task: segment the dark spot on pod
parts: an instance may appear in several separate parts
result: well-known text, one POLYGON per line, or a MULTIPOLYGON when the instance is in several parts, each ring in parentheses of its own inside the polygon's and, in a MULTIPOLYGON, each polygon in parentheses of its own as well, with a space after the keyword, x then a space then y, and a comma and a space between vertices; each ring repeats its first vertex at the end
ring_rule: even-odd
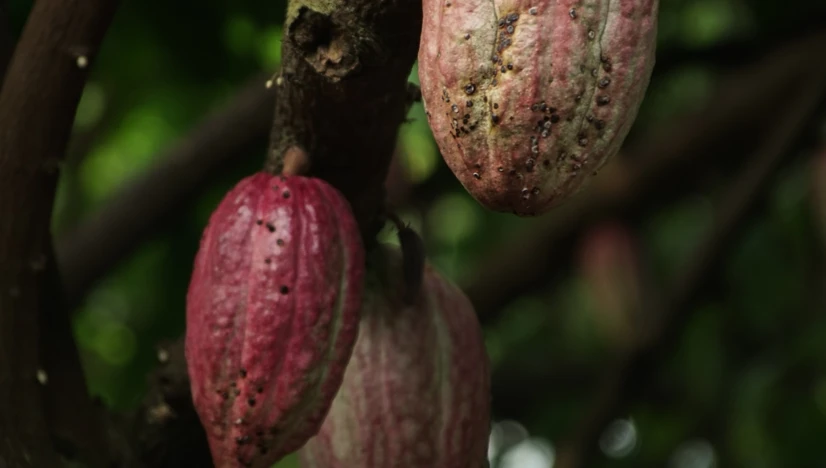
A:
POLYGON ((507 22, 510 23, 516 22, 518 20, 519 16, 517 13, 511 13, 507 18, 507 22))
POLYGON ((500 166, 497 170, 501 173, 504 172, 504 168, 500 166))
POLYGON ((278 246, 283 246, 284 244, 284 243, 283 239, 277 239, 277 241, 276 242, 278 246))
POLYGON ((597 130, 601 130, 604 129, 605 125, 605 121, 601 120, 597 120, 594 124, 594 125, 597 130))
POLYGON ((466 35, 464 36, 465 40, 469 40, 471 36, 469 33, 468 34, 464 34, 466 35))
POLYGON ((496 86, 498 83, 499 82, 495 79, 493 79, 491 83, 492 86, 496 86))
POLYGON ((542 123, 543 128, 547 130, 551 128, 551 124, 552 125, 550 120, 546 120, 548 121, 544 121, 543 125, 542 123))
POLYGON ((510 171, 509 169, 509 175, 516 175, 516 171, 515 169, 511 169, 510 171))
POLYGON ((586 137, 582 136, 581 135, 578 141, 578 144, 583 147, 587 145, 588 144, 588 140, 586 137))
POLYGON ((281 295, 282 294, 288 294, 289 292, 289 287, 285 285, 282 285, 280 288, 281 295))
POLYGON ((239 373, 241 377, 241 378, 245 378, 247 376, 247 372, 246 369, 242 369, 244 368, 240 369, 239 373))
POLYGON ((475 93, 476 89, 476 86, 472 83, 470 83, 465 86, 464 90, 467 95, 471 95, 475 93))
POLYGON ((536 15, 537 13, 537 8, 535 7, 533 7, 529 9, 529 14, 532 15, 536 15))
POLYGON ((548 107, 544 101, 540 103, 540 107, 539 107, 542 112, 544 112, 546 111, 548 107))
POLYGON ((582 98, 582 94, 577 94, 575 97, 575 102, 579 103, 580 102, 582 98))
POLYGON ((480 173, 476 172, 474 172, 473 175, 474 178, 478 180, 482 178, 481 177, 480 173))
POLYGON ((521 190, 522 196, 522 198, 527 200, 529 198, 530 194, 529 189, 526 187, 521 190))
POLYGON ((256 222, 256 224, 260 226, 261 225, 263 224, 263 220, 259 219, 256 222))
POLYGON ((610 83, 611 82, 610 78, 606 77, 605 77, 598 81, 598 87, 602 89, 606 88, 610 83))
POLYGON ((571 8, 569 11, 569 15, 571 19, 576 19, 577 17, 577 13, 575 8, 571 8))
POLYGON ((459 108, 458 105, 454 104, 451 107, 451 109, 453 113, 457 113, 459 112, 459 108))
POLYGON ((537 187, 535 187, 532 189, 532 193, 535 195, 538 195, 540 191, 541 190, 537 187))
POLYGON ((544 138, 547 138, 549 135, 549 130, 544 130, 541 132, 541 136, 544 138))
POLYGON ((283 193, 283 198, 288 199, 290 196, 290 192, 285 190, 283 193))
POLYGON ((247 401, 248 405, 252 407, 253 406, 255 406, 256 402, 255 398, 250 397, 247 401))
POLYGON ((234 396, 236 396, 240 395, 240 389, 236 388, 232 392, 234 396))
POLYGON ((498 109, 499 107, 498 103, 494 103, 493 106, 494 109, 498 109))
POLYGON ((506 73, 507 70, 505 66, 501 66, 500 70, 502 73, 506 73))
POLYGON ((240 436, 235 439, 237 444, 239 445, 243 445, 249 442, 250 441, 250 437, 246 435, 242 436, 240 436))
POLYGON ((276 228, 272 223, 267 223, 266 226, 270 233, 271 231, 271 233, 275 232, 276 228))
POLYGON ((550 164, 550 160, 546 159, 542 161, 544 166, 549 166, 550 164))
POLYGON ((528 171, 532 171, 532 170, 535 165, 535 159, 531 158, 528 158, 526 162, 526 166, 528 170, 528 171))
POLYGON ((508 63, 507 65, 507 69, 510 70, 514 69, 513 68, 513 64, 512 63, 508 63))
POLYGON ((469 100, 466 103, 466 107, 473 107, 473 102, 469 100))
POLYGON ((500 121, 500 117, 496 114, 492 114, 491 117, 492 122, 495 124, 499 122, 500 121))
POLYGON ((257 387, 256 392, 259 394, 263 393, 263 389, 264 390, 262 386, 258 386, 260 387, 257 387))
POLYGON ((577 163, 573 163, 571 167, 573 170, 574 171, 579 171, 581 168, 581 164, 577 163))
POLYGON ((450 2, 446 2, 446 7, 448 7, 452 6, 452 3, 450 2))
POLYGON ((506 29, 507 33, 512 34, 514 34, 513 33, 515 29, 513 25, 508 25, 506 29))
POLYGON ((553 123, 555 123, 559 122, 560 118, 558 114, 552 114, 550 117, 550 121, 553 123))
POLYGON ((265 264, 269 264, 271 263, 271 259, 269 258, 265 258, 265 264))
POLYGON ((557 161, 560 162, 564 160, 566 156, 566 152, 564 151, 560 151, 557 158, 557 161))
POLYGON ((500 28, 505 26, 506 22, 505 18, 500 18, 498 22, 498 25, 500 28))
POLYGON ((491 59, 493 63, 497 63, 499 61, 499 57, 497 55, 493 55, 491 58, 491 59))
POLYGON ((598 70, 596 68, 592 68, 594 69, 591 69, 591 73, 592 77, 596 78, 598 74, 598 70))
POLYGON ((597 97, 596 101, 598 106, 604 106, 610 103, 610 97, 605 95, 601 95, 597 97))
POLYGON ((590 40, 596 39, 595 38, 595 31, 589 29, 587 35, 590 40))

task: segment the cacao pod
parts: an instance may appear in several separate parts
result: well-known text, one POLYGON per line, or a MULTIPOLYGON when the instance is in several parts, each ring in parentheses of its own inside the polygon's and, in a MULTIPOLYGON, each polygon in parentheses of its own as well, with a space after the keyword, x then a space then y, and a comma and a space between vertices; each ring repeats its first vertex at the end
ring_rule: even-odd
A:
POLYGON ((188 290, 185 349, 194 405, 207 435, 216 467, 267 467, 300 446, 318 430, 340 385, 356 339, 364 284, 365 254, 358 227, 346 200, 336 189, 321 180, 299 176, 281 177, 259 172, 242 180, 226 195, 212 215, 202 238, 188 290))
POLYGON ((450 468, 482 468, 487 466, 487 449, 490 431, 490 371, 480 326, 471 303, 459 288, 445 279, 428 264, 425 268, 422 286, 414 304, 407 305, 402 282, 401 257, 397 249, 377 252, 378 260, 369 266, 358 339, 341 388, 319 432, 299 452, 304 468, 418 468, 427 467, 450 468))
POLYGON ((617 153, 637 115, 653 69, 656 35, 658 0, 536 0, 529 2, 506 0, 423 0, 424 15, 419 54, 419 75, 423 101, 431 130, 448 166, 471 195, 484 206, 495 211, 509 211, 521 216, 538 215, 558 205, 582 188, 586 179, 617 153))

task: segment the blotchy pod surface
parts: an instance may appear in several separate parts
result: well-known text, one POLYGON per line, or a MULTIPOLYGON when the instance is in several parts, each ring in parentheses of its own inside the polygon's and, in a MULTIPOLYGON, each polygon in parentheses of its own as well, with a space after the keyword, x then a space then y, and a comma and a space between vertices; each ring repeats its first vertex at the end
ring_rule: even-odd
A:
POLYGON ((364 251, 358 228, 346 200, 333 187, 318 179, 297 176, 283 177, 258 173, 243 180, 226 195, 212 215, 197 254, 187 298, 186 356, 194 405, 207 434, 215 467, 267 467, 302 445, 318 430, 340 385, 356 339, 364 282, 364 251))
POLYGON ((526 216, 544 213, 580 190, 586 180, 619 150, 633 123, 646 91, 654 64, 658 0, 423 0, 424 15, 419 56, 419 73, 422 95, 429 123, 445 161, 470 194, 488 208, 526 216))
POLYGON ((320 431, 299 451, 303 468, 482 468, 487 466, 487 448, 490 430, 490 389, 489 364, 479 323, 471 303, 461 290, 427 265, 421 291, 414 305, 406 305, 402 284, 401 256, 398 250, 388 250, 382 255, 385 267, 370 267, 358 340, 341 388, 320 431))

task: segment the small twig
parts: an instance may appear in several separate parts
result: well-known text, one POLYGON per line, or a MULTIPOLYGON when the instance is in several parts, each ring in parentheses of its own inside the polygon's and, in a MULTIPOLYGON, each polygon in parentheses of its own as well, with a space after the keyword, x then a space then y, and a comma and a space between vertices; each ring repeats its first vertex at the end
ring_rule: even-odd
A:
POLYGON ((105 206, 59 238, 56 248, 66 296, 70 306, 77 305, 93 285, 131 252, 175 212, 180 211, 208 186, 211 180, 240 154, 244 154, 258 140, 264 148, 266 131, 270 126, 274 93, 264 87, 265 75, 253 79, 226 105, 204 121, 191 133, 159 157, 159 163, 152 169, 129 181, 105 206))
POLYGON ((76 110, 90 65, 114 15, 118 2, 109 0, 40 0, 34 4, 6 74, 0 97, 0 217, 0 339, 0 440, 9 442, 2 447, 4 460, 10 466, 56 466, 55 449, 65 456, 79 457, 93 466, 102 464, 107 445, 99 423, 98 413, 89 400, 83 373, 62 298, 52 247, 50 224, 59 168, 64 157, 76 110))
POLYGON ((669 354, 667 350, 676 342, 676 336, 690 317, 697 293, 710 277, 739 233, 771 181, 774 170, 791 151, 798 136, 806 126, 807 120, 820 104, 823 93, 824 66, 820 65, 817 69, 809 71, 805 87, 791 103, 787 112, 779 113, 784 117, 776 119, 774 128, 756 154, 752 163, 745 167, 742 174, 732 185, 724 197, 713 228, 699 244, 697 251, 690 257, 688 266, 676 280, 670 294, 652 316, 656 323, 640 337, 640 344, 610 368, 599 387, 599 392, 592 408, 582 420, 571 439, 561 446, 558 461, 560 468, 576 468, 590 466, 589 462, 596 453, 596 442, 602 430, 620 410, 627 406, 637 389, 644 388, 656 372, 660 360, 669 354))

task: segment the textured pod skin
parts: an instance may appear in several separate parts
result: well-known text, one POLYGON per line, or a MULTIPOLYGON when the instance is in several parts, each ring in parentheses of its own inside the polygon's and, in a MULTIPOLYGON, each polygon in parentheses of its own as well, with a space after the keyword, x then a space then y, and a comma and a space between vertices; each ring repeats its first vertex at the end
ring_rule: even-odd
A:
POLYGON ((658 0, 423 0, 424 15, 419 56, 419 79, 429 123, 445 161, 470 194, 490 210, 513 212, 521 216, 538 215, 558 205, 577 191, 620 147, 633 124, 645 93, 654 64, 658 0))
POLYGON ((489 364, 479 323, 471 304, 463 292, 427 265, 420 295, 415 305, 406 305, 401 288, 401 256, 398 251, 388 249, 382 254, 385 269, 371 267, 374 276, 368 277, 358 340, 341 388, 321 429, 299 452, 303 468, 482 468, 487 466, 487 450, 490 428, 490 393, 489 364))
POLYGON ((197 254, 187 298, 186 356, 194 405, 207 434, 215 467, 267 467, 299 447, 317 431, 340 385, 356 339, 364 284, 365 257, 359 231, 346 200, 333 187, 318 179, 296 176, 282 177, 259 172, 242 180, 227 194, 212 215, 197 254))

